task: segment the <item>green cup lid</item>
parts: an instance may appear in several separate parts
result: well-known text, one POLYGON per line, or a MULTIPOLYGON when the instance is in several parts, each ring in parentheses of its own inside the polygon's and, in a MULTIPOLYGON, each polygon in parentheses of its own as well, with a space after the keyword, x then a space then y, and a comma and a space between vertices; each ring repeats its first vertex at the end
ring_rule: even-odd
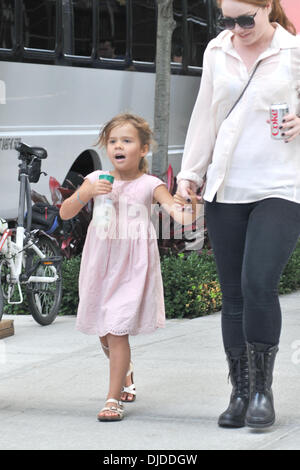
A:
POLYGON ((103 175, 99 175, 99 179, 105 179, 112 183, 114 182, 114 176, 113 176, 109 174, 101 174, 103 175))

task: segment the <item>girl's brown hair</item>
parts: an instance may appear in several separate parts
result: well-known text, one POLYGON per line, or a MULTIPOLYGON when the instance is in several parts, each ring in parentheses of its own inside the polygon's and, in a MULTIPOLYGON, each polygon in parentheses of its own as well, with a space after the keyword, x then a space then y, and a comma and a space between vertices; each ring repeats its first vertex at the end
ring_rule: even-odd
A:
MULTIPOLYGON (((280 0, 236 0, 245 3, 251 4, 255 6, 265 8, 270 1, 272 1, 272 10, 269 17, 270 22, 276 22, 278 23, 292 34, 295 35, 297 34, 295 26, 292 23, 288 18, 282 6, 281 5, 280 0)), ((217 4, 221 9, 222 0, 217 0, 217 4)))
MULTIPOLYGON (((127 123, 131 123, 136 129, 138 133, 141 145, 142 148, 147 144, 150 150, 150 146, 154 144, 153 133, 147 121, 141 117, 133 114, 127 113, 121 113, 113 118, 108 122, 104 126, 101 130, 98 140, 96 144, 101 147, 106 146, 108 142, 109 136, 113 128, 123 125, 127 123)), ((147 158, 143 157, 140 162, 139 166, 139 170, 145 173, 149 173, 149 168, 147 158)))

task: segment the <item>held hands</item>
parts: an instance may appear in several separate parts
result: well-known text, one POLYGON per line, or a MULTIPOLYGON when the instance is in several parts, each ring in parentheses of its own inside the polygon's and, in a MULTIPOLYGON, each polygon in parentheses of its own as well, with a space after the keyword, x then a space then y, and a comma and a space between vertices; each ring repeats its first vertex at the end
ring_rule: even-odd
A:
POLYGON ((182 196, 177 192, 174 196, 173 198, 175 203, 179 205, 182 209, 184 205, 184 208, 191 208, 193 212, 194 211, 195 211, 197 203, 198 203, 198 198, 195 192, 191 190, 188 186, 186 189, 187 199, 182 196), (191 202, 189 204, 187 200, 191 202))
POLYGON ((196 192, 197 190, 197 185, 193 182, 189 180, 179 180, 177 192, 173 198, 178 211, 179 209, 183 215, 183 224, 185 225, 193 222, 199 218, 201 214, 200 204, 204 203, 202 196, 197 196, 196 192))
POLYGON ((195 194, 197 190, 197 184, 189 180, 184 180, 184 179, 179 181, 177 191, 175 196, 176 196, 180 197, 184 199, 184 201, 181 205, 189 203, 193 200, 192 199, 189 191, 190 191, 195 195, 196 199, 195 205, 197 202, 202 203, 204 202, 201 196, 198 196, 195 194))
POLYGON ((178 192, 172 197, 174 201, 176 209, 181 216, 178 218, 174 219, 178 221, 183 225, 188 225, 194 223, 199 217, 201 213, 199 202, 199 198, 195 192, 188 186, 185 190, 187 195, 187 199, 178 192), (189 204, 187 201, 188 198, 189 204))
MULTIPOLYGON (((293 140, 298 136, 300 135, 300 117, 295 114, 289 114, 284 117, 282 125, 279 128, 284 139, 285 143, 291 142, 293 140)), ((268 118, 267 123, 270 124, 270 120, 268 118)))

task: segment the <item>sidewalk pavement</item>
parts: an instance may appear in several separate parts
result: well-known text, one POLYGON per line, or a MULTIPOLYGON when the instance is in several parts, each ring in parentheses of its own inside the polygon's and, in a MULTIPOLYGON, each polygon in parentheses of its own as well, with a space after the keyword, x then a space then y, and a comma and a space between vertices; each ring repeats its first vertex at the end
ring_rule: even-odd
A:
POLYGON ((220 324, 220 313, 191 320, 169 320, 166 327, 151 335, 142 335, 131 338, 137 393, 137 402, 126 405, 126 417, 122 422, 102 423, 96 420, 97 413, 104 405, 107 390, 108 372, 108 362, 101 350, 97 337, 81 334, 75 330, 75 317, 58 317, 54 323, 47 327, 41 327, 29 316, 5 316, 15 320, 15 336, 0 341, 0 410, 1 430, 0 449, 34 449, 155 450, 287 449, 300 449, 300 291, 280 297, 283 314, 283 328, 280 349, 277 359, 273 386, 277 416, 276 424, 268 430, 258 431, 246 427, 241 429, 222 429, 217 426, 218 415, 227 407, 231 388, 227 381, 228 372, 221 339, 220 324))

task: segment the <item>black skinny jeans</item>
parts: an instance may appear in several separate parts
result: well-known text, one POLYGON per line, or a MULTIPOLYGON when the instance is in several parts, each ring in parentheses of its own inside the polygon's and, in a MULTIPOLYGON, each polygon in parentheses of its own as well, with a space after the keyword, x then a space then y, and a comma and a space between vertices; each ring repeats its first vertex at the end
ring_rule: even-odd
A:
POLYGON ((225 349, 244 347, 245 341, 262 343, 272 345, 278 344, 281 331, 281 310, 278 297, 278 286, 281 274, 297 243, 300 233, 300 204, 280 198, 269 198, 251 203, 218 203, 215 198, 213 202, 205 202, 205 214, 208 233, 214 252, 222 293, 222 335, 225 349))

